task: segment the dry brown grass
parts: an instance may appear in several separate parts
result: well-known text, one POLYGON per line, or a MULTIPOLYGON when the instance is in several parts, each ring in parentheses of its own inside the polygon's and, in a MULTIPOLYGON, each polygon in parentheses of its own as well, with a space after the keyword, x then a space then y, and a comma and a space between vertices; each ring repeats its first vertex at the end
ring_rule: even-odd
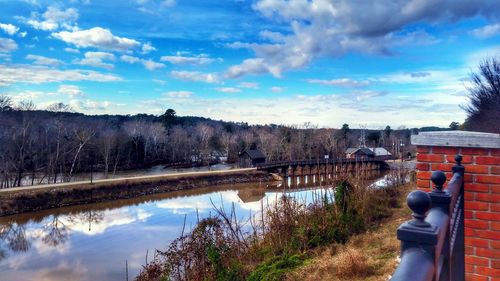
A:
POLYGON ((346 245, 336 245, 320 248, 315 251, 314 258, 305 265, 288 274, 287 280, 292 281, 326 280, 339 281, 355 281, 359 280, 380 281, 386 281, 395 269, 397 265, 396 259, 399 254, 400 248, 400 244, 396 237, 396 230, 399 225, 410 218, 410 212, 405 203, 406 196, 413 187, 413 183, 401 187, 403 190, 400 195, 398 207, 393 209, 391 216, 383 220, 376 226, 372 229, 360 235, 353 236, 346 245))

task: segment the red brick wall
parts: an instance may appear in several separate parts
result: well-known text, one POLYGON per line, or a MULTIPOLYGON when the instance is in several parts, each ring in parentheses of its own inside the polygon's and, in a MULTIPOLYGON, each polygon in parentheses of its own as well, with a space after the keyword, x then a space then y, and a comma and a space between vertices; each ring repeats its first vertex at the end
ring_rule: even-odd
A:
POLYGON ((444 147, 434 146, 417 146, 417 188, 428 191, 432 188, 430 179, 432 171, 439 170, 446 172, 449 181, 451 174, 451 168, 455 163, 454 156, 459 153, 464 157, 462 163, 465 168, 464 184, 465 196, 465 212, 466 280, 500 281, 500 149, 444 147))

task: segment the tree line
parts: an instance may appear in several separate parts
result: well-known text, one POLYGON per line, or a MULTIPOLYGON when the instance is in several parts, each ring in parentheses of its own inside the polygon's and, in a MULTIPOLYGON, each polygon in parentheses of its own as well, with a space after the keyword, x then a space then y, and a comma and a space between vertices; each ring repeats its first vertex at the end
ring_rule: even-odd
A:
MULTIPOLYGON (((245 123, 218 121, 202 117, 180 116, 171 108, 160 116, 143 114, 132 115, 89 115, 73 112, 69 106, 59 103, 42 110, 37 109, 33 102, 25 101, 15 104, 9 96, 0 96, 0 188, 32 184, 64 182, 73 180, 76 174, 93 170, 103 172, 105 177, 112 175, 121 170, 138 169, 159 165, 189 167, 213 164, 218 162, 221 156, 227 157, 227 163, 237 163, 240 151, 254 147, 261 149, 266 155, 268 161, 323 158, 326 154, 330 157, 343 157, 346 147, 359 145, 361 132, 345 124, 339 129, 330 129, 318 128, 309 123, 298 126, 271 125, 249 125, 245 123)), ((395 143, 409 145, 411 130, 402 128, 393 131, 388 125, 384 130, 369 130, 365 132, 367 145, 393 147, 395 143)))

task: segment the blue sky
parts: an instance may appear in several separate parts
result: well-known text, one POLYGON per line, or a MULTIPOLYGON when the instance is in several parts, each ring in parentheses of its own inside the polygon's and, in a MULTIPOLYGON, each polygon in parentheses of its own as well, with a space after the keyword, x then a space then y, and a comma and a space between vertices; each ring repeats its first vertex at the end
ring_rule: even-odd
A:
POLYGON ((216 0, 191 1, 173 0, 143 0, 99 1, 93 0, 47 1, 40 0, 0 1, 0 93, 12 96, 15 101, 33 100, 41 109, 57 101, 70 104, 74 110, 91 114, 127 114, 142 113, 159 114, 172 107, 181 115, 192 115, 257 124, 301 124, 308 122, 323 127, 340 127, 344 122, 356 127, 380 128, 386 125, 414 127, 432 125, 447 126, 453 121, 463 122, 465 115, 458 105, 467 103, 465 96, 468 76, 482 58, 500 54, 500 1, 490 0, 467 1, 463 0, 382 0, 378 1, 300 0, 216 0))

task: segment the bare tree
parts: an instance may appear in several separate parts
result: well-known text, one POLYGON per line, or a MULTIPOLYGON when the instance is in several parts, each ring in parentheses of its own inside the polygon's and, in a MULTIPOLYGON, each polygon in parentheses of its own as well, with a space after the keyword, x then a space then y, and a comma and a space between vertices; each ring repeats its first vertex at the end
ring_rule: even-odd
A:
POLYGON ((83 149, 88 143, 95 134, 95 131, 89 128, 84 128, 86 129, 75 129, 73 133, 75 141, 76 147, 73 159, 70 170, 68 176, 70 180, 72 176, 75 169, 75 166, 79 156, 83 149))
POLYGON ((0 95, 0 112, 3 111, 8 111, 12 110, 13 106, 12 98, 6 95, 0 95))
POLYGON ((57 102, 59 103, 54 103, 48 106, 46 110, 48 111, 55 112, 73 112, 73 110, 71 106, 63 103, 61 102, 57 102))
POLYGON ((201 155, 202 161, 206 161, 211 151, 210 152, 209 142, 210 138, 214 135, 214 129, 209 125, 205 123, 201 123, 196 126, 196 131, 198 135, 201 153, 201 155))
POLYGON ((469 104, 461 107, 467 112, 468 116, 465 123, 465 127, 470 130, 484 131, 485 132, 500 133, 500 58, 490 58, 481 62, 479 66, 478 72, 471 74, 471 79, 472 85, 468 87, 468 92, 469 104))
POLYGON ((23 100, 19 102, 16 109, 20 111, 33 111, 37 109, 37 108, 33 101, 29 100, 23 100))

